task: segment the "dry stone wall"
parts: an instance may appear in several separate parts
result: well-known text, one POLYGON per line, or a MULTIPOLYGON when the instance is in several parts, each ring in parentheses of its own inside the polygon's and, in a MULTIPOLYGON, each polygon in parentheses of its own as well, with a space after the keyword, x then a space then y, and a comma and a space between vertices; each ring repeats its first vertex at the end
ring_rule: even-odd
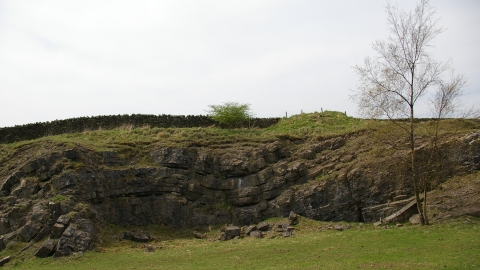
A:
POLYGON ((229 126, 220 124, 207 116, 199 115, 153 115, 133 114, 131 115, 117 115, 75 118, 63 120, 57 120, 49 122, 43 122, 10 127, 0 128, 0 143, 10 143, 23 140, 30 140, 45 136, 56 135, 68 133, 78 133, 86 130, 113 129, 125 126, 140 127, 147 126, 151 127, 170 128, 209 127, 213 125, 225 128, 231 128, 254 127, 263 128, 271 126, 278 122, 281 118, 253 118, 248 122, 244 122, 229 126))

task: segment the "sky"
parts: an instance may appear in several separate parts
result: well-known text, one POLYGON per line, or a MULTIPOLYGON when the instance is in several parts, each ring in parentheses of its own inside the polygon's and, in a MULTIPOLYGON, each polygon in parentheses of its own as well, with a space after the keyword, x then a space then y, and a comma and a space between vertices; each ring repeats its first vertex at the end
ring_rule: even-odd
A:
MULTIPOLYGON (((360 83, 352 67, 363 62, 365 56, 374 56, 371 43, 388 37, 385 1, 379 0, 241 0, 236 1, 188 0, 157 1, 93 0, 72 1, 56 0, 0 0, 0 127, 88 116, 130 114, 206 115, 209 105, 230 102, 248 103, 256 117, 279 117, 324 110, 342 111, 357 117, 357 109, 350 96, 360 83)), ((431 52, 438 61, 452 60, 456 73, 464 74, 468 81, 462 101, 465 106, 480 105, 480 0, 432 0, 430 4, 437 9, 437 14, 446 30, 436 38, 431 52)), ((412 0, 390 1, 409 11, 417 2, 412 0)), ((426 115, 425 105, 420 104, 419 112, 426 115)))

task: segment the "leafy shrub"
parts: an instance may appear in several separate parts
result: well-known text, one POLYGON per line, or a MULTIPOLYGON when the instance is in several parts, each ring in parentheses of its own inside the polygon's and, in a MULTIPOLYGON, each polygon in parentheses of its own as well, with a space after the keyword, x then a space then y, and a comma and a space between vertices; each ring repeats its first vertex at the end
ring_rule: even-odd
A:
POLYGON ((224 124, 234 124, 245 121, 248 121, 253 115, 250 110, 250 104, 241 104, 237 102, 227 102, 222 105, 209 105, 210 109, 207 111, 209 116, 219 123, 224 124))

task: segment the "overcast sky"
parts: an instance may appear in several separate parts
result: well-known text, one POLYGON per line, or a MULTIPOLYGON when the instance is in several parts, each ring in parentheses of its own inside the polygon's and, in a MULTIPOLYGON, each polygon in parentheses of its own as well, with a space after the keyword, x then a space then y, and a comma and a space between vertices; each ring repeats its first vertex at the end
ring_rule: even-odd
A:
MULTIPOLYGON (((348 115, 355 115, 356 107, 348 98, 358 84, 358 78, 351 67, 362 62, 366 55, 374 55, 370 45, 377 39, 387 39, 385 4, 383 0, 275 0, 208 1, 200 0, 183 1, 179 0, 165 1, 81 0, 73 1, 57 0, 0 0, 0 127, 86 116, 121 114, 158 114, 191 115, 206 114, 209 105, 232 101, 249 104, 257 117, 278 117, 306 112, 325 110, 347 111, 348 115)), ((435 40, 436 47, 432 50, 437 60, 452 60, 457 73, 462 73, 468 78, 469 86, 465 88, 464 103, 468 105, 480 104, 480 0, 432 0, 442 24, 448 29, 435 40)), ((410 10, 417 2, 412 0, 390 1, 410 10)))

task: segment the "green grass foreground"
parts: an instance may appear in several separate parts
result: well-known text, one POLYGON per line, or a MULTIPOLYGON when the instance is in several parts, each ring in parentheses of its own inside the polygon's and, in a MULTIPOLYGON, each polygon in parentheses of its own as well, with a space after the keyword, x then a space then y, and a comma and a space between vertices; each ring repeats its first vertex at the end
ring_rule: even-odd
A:
POLYGON ((151 245, 160 249, 150 253, 145 252, 142 245, 129 242, 94 251, 88 252, 82 257, 54 259, 25 258, 23 262, 17 261, 5 267, 13 269, 113 269, 117 270, 124 269, 480 269, 480 218, 470 218, 472 223, 464 224, 465 218, 423 227, 406 225, 402 227, 377 228, 370 224, 351 224, 352 228, 345 231, 326 230, 317 231, 318 226, 325 228, 334 224, 307 220, 302 221, 293 237, 287 238, 257 239, 245 238, 223 242, 194 239, 176 239, 156 242, 151 245))

